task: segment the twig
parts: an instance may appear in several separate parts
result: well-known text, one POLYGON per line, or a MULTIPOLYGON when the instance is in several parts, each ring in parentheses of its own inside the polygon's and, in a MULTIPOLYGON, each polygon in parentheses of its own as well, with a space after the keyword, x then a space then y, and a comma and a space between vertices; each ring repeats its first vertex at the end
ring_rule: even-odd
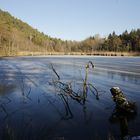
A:
POLYGON ((65 107, 66 111, 66 118, 69 114, 71 115, 67 118, 64 119, 69 119, 73 118, 73 115, 71 111, 69 106, 68 101, 67 102, 63 94, 60 94, 60 98, 61 97, 65 107))
POLYGON ((89 84, 90 89, 94 95, 95 95, 97 100, 99 100, 99 95, 98 91, 96 87, 89 83, 88 86, 89 84), (96 92, 96 93, 90 88, 92 87, 96 92))
POLYGON ((60 77, 54 68, 52 64, 51 63, 51 67, 53 71, 56 75, 58 79, 59 81, 60 79, 60 77))

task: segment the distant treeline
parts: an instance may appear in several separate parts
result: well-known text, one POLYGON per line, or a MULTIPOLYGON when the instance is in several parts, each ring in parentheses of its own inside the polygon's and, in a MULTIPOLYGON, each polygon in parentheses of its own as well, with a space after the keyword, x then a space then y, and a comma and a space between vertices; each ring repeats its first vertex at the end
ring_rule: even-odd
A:
POLYGON ((53 38, 49 36, 39 32, 38 30, 33 28, 26 23, 25 23, 18 19, 12 16, 7 12, 0 10, 0 55, 10 56, 11 55, 18 55, 19 52, 63 52, 66 54, 76 52, 86 53, 99 52, 105 52, 103 51, 110 52, 140 52, 140 29, 134 30, 130 31, 132 32, 125 31, 120 35, 116 35, 116 33, 114 32, 110 34, 106 38, 102 38, 98 35, 93 36, 86 39, 82 41, 70 41, 64 40, 66 41, 57 38, 53 38))

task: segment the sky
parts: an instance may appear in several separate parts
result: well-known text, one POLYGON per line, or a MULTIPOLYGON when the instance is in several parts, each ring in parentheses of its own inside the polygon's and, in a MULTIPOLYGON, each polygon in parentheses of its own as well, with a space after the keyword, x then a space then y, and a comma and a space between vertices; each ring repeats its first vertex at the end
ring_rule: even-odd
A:
POLYGON ((118 34, 120 34, 127 29, 129 32, 130 30, 140 28, 140 0, 0 0, 0 9, 7 11, 14 16, 18 18, 32 26, 42 32, 52 37, 60 38, 64 40, 75 40, 79 41, 91 36, 98 34, 102 37, 106 36, 114 31, 118 34))

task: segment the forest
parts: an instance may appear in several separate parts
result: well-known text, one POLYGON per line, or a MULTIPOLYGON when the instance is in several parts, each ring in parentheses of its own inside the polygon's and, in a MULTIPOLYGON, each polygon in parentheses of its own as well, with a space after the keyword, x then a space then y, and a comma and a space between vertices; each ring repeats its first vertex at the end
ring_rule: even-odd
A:
POLYGON ((140 53, 140 29, 132 29, 129 33, 126 29, 122 34, 118 35, 114 31, 111 33, 106 37, 102 37, 98 34, 89 37, 84 40, 80 41, 76 41, 64 40, 58 38, 54 38, 44 34, 44 33, 40 32, 21 20, 14 17, 7 12, 0 10, 0 56, 11 56, 24 55, 53 54, 86 54, 90 55, 95 54, 103 54, 104 56, 104 52, 108 52, 107 56, 111 52, 119 53, 119 52, 123 53, 124 52, 129 54, 130 53, 136 53, 138 56, 140 53))

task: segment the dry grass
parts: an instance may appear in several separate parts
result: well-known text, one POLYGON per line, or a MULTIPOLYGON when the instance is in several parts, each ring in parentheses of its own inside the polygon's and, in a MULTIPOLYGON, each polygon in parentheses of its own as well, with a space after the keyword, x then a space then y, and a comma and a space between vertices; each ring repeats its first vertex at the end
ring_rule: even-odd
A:
POLYGON ((17 54, 18 56, 27 55, 32 55, 30 56, 39 55, 92 55, 107 56, 140 56, 140 52, 98 52, 96 51, 91 53, 79 52, 18 52, 17 54))
POLYGON ((5 54, 5 53, 1 51, 0 54, 0 56, 34 56, 49 55, 88 55, 103 56, 140 56, 140 52, 116 52, 102 51, 86 52, 43 52, 39 51, 41 52, 37 51, 35 52, 31 51, 33 52, 25 51, 21 51, 14 53, 14 52, 7 54, 5 54))

